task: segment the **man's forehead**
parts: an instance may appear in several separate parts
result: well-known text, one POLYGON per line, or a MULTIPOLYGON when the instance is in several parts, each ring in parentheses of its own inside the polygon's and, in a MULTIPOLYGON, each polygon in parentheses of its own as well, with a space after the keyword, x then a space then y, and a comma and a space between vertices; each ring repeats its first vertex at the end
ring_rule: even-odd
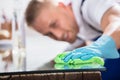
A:
POLYGON ((47 30, 49 25, 53 18, 50 12, 49 14, 48 11, 45 11, 41 13, 41 14, 37 16, 35 20, 34 25, 37 30, 39 30, 39 32, 46 33, 47 30))
POLYGON ((48 24, 51 19, 53 19, 53 15, 51 14, 52 13, 46 10, 45 10, 39 14, 36 19, 36 22, 42 25, 44 25, 48 24))

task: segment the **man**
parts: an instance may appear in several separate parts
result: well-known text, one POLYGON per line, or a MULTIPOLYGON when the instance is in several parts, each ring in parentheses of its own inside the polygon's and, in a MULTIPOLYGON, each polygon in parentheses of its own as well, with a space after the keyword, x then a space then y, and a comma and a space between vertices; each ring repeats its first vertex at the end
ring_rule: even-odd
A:
MULTIPOLYGON (((93 56, 99 56, 108 59, 114 59, 119 58, 119 54, 117 50, 118 49, 120 48, 120 7, 118 3, 113 0, 84 0, 86 1, 80 0, 65 0, 65 2, 63 3, 61 2, 57 5, 53 4, 51 0, 49 1, 44 1, 40 2, 39 0, 32 0, 28 6, 26 10, 25 17, 26 20, 28 25, 31 26, 37 31, 54 39, 59 40, 66 41, 72 43, 76 43, 77 38, 79 38, 82 40, 81 43, 84 43, 84 41, 97 39, 98 37, 97 41, 94 42, 87 46, 75 49, 68 54, 65 58, 64 61, 68 61, 70 59, 74 59, 79 58, 85 60, 90 58, 93 56)), ((115 79, 116 78, 112 75, 114 77, 107 76, 109 80, 115 79)), ((116 77, 120 79, 120 78, 118 76, 116 77)))

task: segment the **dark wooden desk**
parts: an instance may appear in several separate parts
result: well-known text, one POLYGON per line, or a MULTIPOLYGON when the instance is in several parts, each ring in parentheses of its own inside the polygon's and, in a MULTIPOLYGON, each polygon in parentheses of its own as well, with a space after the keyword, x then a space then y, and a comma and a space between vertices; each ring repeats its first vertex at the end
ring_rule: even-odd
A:
POLYGON ((33 74, 35 73, 31 74, 22 74, 12 75, 8 75, 0 76, 0 80, 103 80, 101 79, 101 75, 100 71, 85 71, 81 72, 67 72, 53 73, 41 73, 33 74))

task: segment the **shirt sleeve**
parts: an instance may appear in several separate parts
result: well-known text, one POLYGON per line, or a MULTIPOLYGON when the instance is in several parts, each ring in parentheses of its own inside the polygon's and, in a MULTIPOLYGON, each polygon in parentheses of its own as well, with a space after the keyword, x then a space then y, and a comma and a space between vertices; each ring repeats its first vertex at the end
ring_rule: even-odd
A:
POLYGON ((99 29, 100 29, 100 25, 102 17, 106 11, 112 7, 112 6, 117 5, 117 1, 116 3, 115 0, 85 0, 82 6, 82 10, 83 18, 84 18, 86 22, 95 27, 99 29))

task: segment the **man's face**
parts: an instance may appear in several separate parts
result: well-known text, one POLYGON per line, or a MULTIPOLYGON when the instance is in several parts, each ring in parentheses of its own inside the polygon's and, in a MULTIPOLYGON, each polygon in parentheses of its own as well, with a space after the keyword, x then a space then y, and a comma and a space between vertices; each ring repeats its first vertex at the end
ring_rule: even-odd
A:
POLYGON ((42 10, 42 11, 37 17, 35 20, 34 25, 35 30, 36 30, 44 35, 46 35, 54 39, 62 41, 66 41, 71 43, 75 41, 77 34, 79 30, 75 20, 73 16, 71 16, 71 13, 64 8, 60 8, 58 7, 56 8, 50 9, 46 9, 42 10))

